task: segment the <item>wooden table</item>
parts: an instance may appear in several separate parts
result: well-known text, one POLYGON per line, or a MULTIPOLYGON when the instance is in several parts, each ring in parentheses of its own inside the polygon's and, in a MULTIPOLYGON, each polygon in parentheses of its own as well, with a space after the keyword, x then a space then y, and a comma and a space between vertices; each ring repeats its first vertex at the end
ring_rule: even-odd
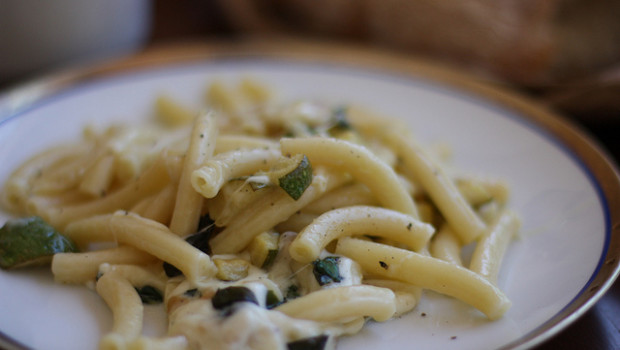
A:
POLYGON ((558 349, 569 350, 586 349, 607 350, 620 349, 620 283, 616 282, 604 297, 589 311, 573 324, 543 344, 535 348, 537 350, 553 350, 558 349))

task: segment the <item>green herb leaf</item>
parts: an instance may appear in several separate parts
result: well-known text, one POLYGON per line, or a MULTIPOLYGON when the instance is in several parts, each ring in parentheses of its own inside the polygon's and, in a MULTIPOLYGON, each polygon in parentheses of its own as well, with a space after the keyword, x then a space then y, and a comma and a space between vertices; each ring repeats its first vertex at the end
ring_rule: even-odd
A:
POLYGON ((342 278, 339 272, 339 257, 327 257, 323 259, 318 259, 313 262, 313 273, 317 281, 321 286, 332 283, 336 282, 341 282, 342 278))
POLYGON ((269 309, 276 307, 284 302, 283 300, 280 300, 272 290, 269 290, 266 295, 266 308, 269 309))
POLYGON ((233 286, 222 289, 218 289, 216 293, 212 299, 212 306, 217 310, 224 310, 232 306, 233 304, 241 302, 248 302, 253 303, 257 305, 259 304, 253 292, 249 289, 245 287, 236 286, 233 286))
POLYGON ((279 185, 289 196, 295 200, 299 199, 312 181, 312 167, 307 157, 303 155, 294 169, 278 179, 279 185))
POLYGON ((144 304, 157 304, 163 302, 163 297, 159 290, 149 285, 141 287, 135 287, 135 288, 141 299, 144 304))
POLYGON ((287 346, 288 350, 324 350, 328 342, 329 338, 327 335, 318 335, 320 336, 311 337, 298 340, 288 343, 287 346))
POLYGON ((39 217, 31 217, 7 221, 4 226, 0 229, 0 267, 5 269, 30 265, 48 263, 53 255, 57 253, 70 252, 77 252, 78 250, 72 240, 64 236, 39 217))
POLYGON ((300 297, 299 288, 297 285, 293 284, 288 287, 286 295, 286 299, 294 299, 300 297))

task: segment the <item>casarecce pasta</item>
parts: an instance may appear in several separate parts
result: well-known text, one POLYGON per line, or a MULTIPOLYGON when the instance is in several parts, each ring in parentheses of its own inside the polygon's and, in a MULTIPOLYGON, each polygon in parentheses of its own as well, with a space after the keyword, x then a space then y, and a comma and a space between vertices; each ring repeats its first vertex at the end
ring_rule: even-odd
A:
POLYGON ((80 147, 59 146, 34 157, 18 168, 3 186, 3 207, 18 216, 43 218, 4 225, 3 234, 48 225, 57 237, 67 243, 59 252, 41 243, 41 256, 27 257, 8 267, 51 257, 51 270, 57 282, 89 285, 100 295, 113 314, 114 326, 99 342, 100 349, 287 349, 301 344, 323 350, 339 336, 356 333, 371 319, 380 323, 413 310, 428 289, 462 301, 480 311, 480 316, 496 321, 511 307, 498 282, 502 259, 519 229, 518 215, 508 208, 509 188, 503 181, 454 176, 397 122, 354 107, 328 105, 313 101, 278 101, 267 87, 246 79, 235 90, 218 81, 209 87, 204 112, 194 113, 165 95, 156 100, 156 119, 148 129, 113 126, 101 133, 87 128, 80 147), (162 303, 169 320, 169 331, 157 338, 142 335, 143 303, 162 303), (461 254, 467 245, 474 245, 472 257, 466 261, 461 254))

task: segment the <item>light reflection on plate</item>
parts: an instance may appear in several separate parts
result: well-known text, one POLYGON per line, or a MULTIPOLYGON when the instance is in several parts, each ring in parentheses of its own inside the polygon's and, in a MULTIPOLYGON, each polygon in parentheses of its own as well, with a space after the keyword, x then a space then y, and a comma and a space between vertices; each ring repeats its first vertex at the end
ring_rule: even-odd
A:
MULTIPOLYGON (((345 65, 342 59, 329 58, 328 50, 313 52, 320 60, 307 61, 281 57, 251 57, 179 62, 116 74, 103 75, 92 81, 82 81, 34 100, 33 104, 14 110, 0 118, 0 181, 4 182, 11 170, 26 158, 52 144, 78 138, 83 127, 88 123, 103 126, 116 122, 137 122, 151 118, 153 97, 165 92, 189 106, 200 109, 205 88, 214 79, 232 83, 248 75, 273 86, 284 99, 314 98, 333 103, 353 103, 405 120, 424 144, 447 143, 454 148, 454 167, 469 173, 506 179, 512 188, 511 206, 523 219, 522 238, 509 248, 498 284, 514 304, 502 320, 490 323, 462 303, 428 292, 413 312, 399 319, 368 326, 358 335, 341 339, 338 349, 409 348, 413 344, 420 348, 463 349, 492 349, 504 346, 532 346, 562 328, 598 299, 617 274, 617 262, 604 263, 619 253, 609 250, 617 234, 611 227, 619 219, 610 216, 610 196, 618 195, 618 185, 613 168, 578 134, 557 120, 534 108, 528 111, 434 81, 426 74, 399 73, 385 64, 345 65)), ((47 269, 38 268, 25 271, 0 271, 0 332, 29 347, 51 349, 94 349, 100 336, 111 328, 111 314, 95 293, 82 287, 56 285, 47 269)), ((155 335, 164 330, 165 321, 158 309, 148 307, 145 334, 155 335)), ((0 213, 0 222, 9 217, 0 213)))

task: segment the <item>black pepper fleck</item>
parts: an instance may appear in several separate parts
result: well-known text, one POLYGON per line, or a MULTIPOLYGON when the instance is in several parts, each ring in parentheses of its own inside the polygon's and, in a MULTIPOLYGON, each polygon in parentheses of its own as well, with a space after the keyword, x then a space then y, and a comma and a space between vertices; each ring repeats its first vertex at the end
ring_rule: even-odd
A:
POLYGON ((387 270, 389 268, 388 264, 382 261, 379 261, 380 266, 385 269, 387 270))

